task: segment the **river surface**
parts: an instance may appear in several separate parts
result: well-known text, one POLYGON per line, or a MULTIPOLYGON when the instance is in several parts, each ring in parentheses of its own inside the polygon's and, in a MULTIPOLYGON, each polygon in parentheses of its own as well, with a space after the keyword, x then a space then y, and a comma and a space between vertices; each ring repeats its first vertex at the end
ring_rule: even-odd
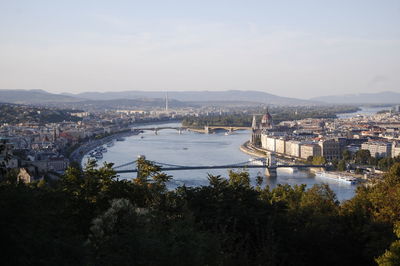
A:
MULTIPOLYGON (((108 151, 104 153, 103 159, 99 160, 99 164, 105 162, 112 162, 117 166, 132 161, 136 160, 138 155, 145 155, 148 160, 164 163, 187 166, 204 165, 223 165, 244 162, 246 162, 252 157, 240 151, 239 146, 250 138, 250 131, 238 131, 231 135, 224 135, 224 133, 208 134, 203 134, 185 131, 178 135, 178 130, 168 129, 158 131, 158 135, 151 131, 145 131, 145 133, 139 135, 128 137, 123 141, 115 141, 113 147, 107 147, 108 151)), ((342 201, 353 197, 356 186, 337 180, 318 177, 307 171, 299 171, 292 173, 279 168, 277 178, 272 178, 264 177, 264 184, 274 188, 277 184, 287 184, 291 185, 300 184, 306 184, 308 188, 315 184, 327 183, 336 194, 338 199, 342 201)), ((190 170, 172 171, 167 174, 174 176, 168 187, 172 188, 184 184, 188 186, 200 186, 208 184, 208 174, 217 175, 227 177, 229 171, 222 169, 208 170, 190 170)), ((255 185, 255 179, 258 174, 264 174, 263 168, 259 169, 249 169, 252 184, 255 185)), ((132 178, 136 176, 135 172, 130 174, 121 174, 119 178, 132 178)), ((162 126, 171 126, 176 127, 181 125, 178 123, 162 124, 162 126)), ((146 125, 145 127, 152 127, 157 125, 146 125)), ((84 162, 88 159, 85 156, 84 162)), ((133 164, 130 168, 134 168, 133 164)))
POLYGON ((391 108, 389 107, 360 107, 361 110, 357 111, 358 112, 346 113, 338 114, 337 117, 340 118, 349 118, 360 115, 365 116, 373 115, 380 111, 384 110, 388 110, 391 108))

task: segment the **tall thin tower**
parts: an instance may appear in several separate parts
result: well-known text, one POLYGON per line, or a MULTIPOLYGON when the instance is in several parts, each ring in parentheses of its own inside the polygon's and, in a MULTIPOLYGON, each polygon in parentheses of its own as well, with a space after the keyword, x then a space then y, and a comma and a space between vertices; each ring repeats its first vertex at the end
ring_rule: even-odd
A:
POLYGON ((165 104, 165 111, 168 112, 168 93, 166 93, 165 104))
POLYGON ((252 129, 257 129, 257 126, 256 117, 257 116, 253 115, 252 124, 252 129))

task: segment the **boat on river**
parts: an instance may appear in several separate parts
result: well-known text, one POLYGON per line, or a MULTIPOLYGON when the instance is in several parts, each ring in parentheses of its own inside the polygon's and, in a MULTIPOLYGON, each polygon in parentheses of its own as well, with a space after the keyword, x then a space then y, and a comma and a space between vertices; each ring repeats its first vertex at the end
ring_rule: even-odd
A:
POLYGON ((331 173, 323 171, 319 172, 317 172, 314 174, 318 177, 326 178, 339 181, 350 184, 356 184, 358 183, 357 179, 351 176, 338 173, 331 173))
POLYGON ((101 152, 97 152, 94 154, 94 158, 98 159, 102 159, 103 158, 103 154, 101 152))
POLYGON ((287 173, 292 174, 298 172, 298 168, 290 167, 282 167, 280 168, 279 169, 279 170, 284 172, 287 173))
POLYGON ((107 147, 111 147, 114 146, 114 142, 110 142, 106 144, 107 147))
POLYGON ((258 158, 251 158, 248 160, 250 165, 260 165, 260 166, 264 165, 264 162, 258 158))

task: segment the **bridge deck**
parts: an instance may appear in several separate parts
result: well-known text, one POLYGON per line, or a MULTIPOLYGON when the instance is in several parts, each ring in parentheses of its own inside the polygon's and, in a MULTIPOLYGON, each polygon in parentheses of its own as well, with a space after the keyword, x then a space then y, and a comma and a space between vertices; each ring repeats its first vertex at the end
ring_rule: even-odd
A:
MULTIPOLYGON (((317 168, 326 167, 322 165, 279 165, 271 167, 269 167, 262 165, 246 165, 242 166, 234 165, 223 165, 221 166, 196 166, 174 167, 163 167, 162 166, 161 171, 167 171, 188 170, 192 170, 213 169, 236 169, 257 168, 267 168, 271 169, 282 168, 317 168)), ((137 172, 137 169, 130 169, 126 170, 116 170, 116 173, 133 173, 137 172)))

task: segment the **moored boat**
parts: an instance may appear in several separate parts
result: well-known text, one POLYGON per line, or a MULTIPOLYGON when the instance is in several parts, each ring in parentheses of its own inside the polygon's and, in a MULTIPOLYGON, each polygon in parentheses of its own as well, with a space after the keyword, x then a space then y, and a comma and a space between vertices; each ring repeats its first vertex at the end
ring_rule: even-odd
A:
POLYGON ((108 147, 112 147, 114 144, 114 142, 110 142, 105 145, 108 147))
POLYGON ((357 184, 357 179, 351 176, 341 174, 325 172, 326 171, 321 171, 323 172, 316 172, 316 176, 320 177, 327 178, 335 180, 344 182, 350 184, 357 184))
POLYGON ((249 160, 249 164, 252 165, 260 165, 260 166, 264 165, 264 163, 261 159, 255 158, 250 158, 249 160))
POLYGON ((98 159, 102 159, 103 158, 103 154, 100 152, 96 152, 94 155, 95 158, 98 159))

